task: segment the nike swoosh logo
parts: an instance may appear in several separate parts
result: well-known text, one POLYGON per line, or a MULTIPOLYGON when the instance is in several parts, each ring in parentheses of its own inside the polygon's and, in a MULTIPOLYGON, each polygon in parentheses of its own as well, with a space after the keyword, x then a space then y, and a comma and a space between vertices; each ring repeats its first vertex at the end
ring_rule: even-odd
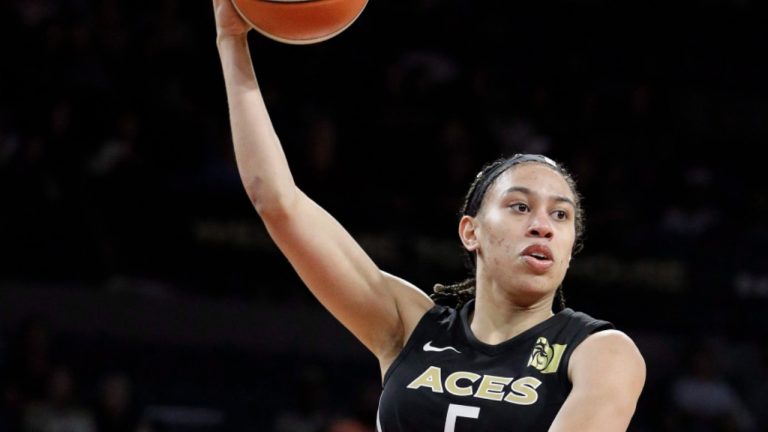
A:
POLYGON ((455 348, 451 346, 441 347, 435 347, 431 345, 431 341, 428 341, 423 347, 423 351, 442 352, 448 350, 452 350, 460 354, 461 352, 455 348))

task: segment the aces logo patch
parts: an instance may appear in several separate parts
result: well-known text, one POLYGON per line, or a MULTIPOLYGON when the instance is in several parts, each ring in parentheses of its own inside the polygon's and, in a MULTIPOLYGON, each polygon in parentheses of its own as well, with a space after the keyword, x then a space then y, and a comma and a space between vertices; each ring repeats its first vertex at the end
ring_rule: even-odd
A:
POLYGON ((555 344, 550 344, 545 337, 539 337, 535 344, 527 365, 534 368, 543 374, 554 373, 557 371, 562 355, 567 345, 555 344))

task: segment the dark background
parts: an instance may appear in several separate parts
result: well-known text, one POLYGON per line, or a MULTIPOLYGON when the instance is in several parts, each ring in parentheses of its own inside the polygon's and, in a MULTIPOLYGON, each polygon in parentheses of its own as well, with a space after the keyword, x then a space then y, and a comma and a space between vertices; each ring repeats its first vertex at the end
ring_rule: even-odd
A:
MULTIPOLYGON (((466 275, 456 230, 458 207, 473 177, 486 161, 517 152, 544 153, 570 167, 583 193, 587 219, 585 248, 575 259, 564 284, 568 306, 611 321, 635 339, 648 363, 648 378, 631 431, 768 431, 768 346, 766 340, 768 293, 768 191, 763 154, 768 135, 768 105, 765 6, 751 0, 658 2, 560 1, 532 2, 422 1, 372 1, 351 28, 327 42, 306 46, 282 45, 254 32, 250 37, 254 63, 271 115, 300 187, 339 219, 381 266, 431 292, 432 284, 458 281, 466 275)), ((3 391, 0 430, 48 431, 59 421, 78 431, 180 430, 363 431, 372 429, 378 394, 378 368, 372 357, 314 300, 270 241, 242 189, 234 162, 211 8, 209 1, 14 0, 0 4, 0 363, 3 391)))

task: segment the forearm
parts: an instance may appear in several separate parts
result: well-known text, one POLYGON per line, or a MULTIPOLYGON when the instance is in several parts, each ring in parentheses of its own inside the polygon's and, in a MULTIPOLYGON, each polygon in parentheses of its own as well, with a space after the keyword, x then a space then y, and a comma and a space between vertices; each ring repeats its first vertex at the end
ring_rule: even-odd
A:
POLYGON ((296 195, 296 188, 285 156, 268 114, 252 65, 246 35, 216 38, 222 65, 228 103, 229 115, 236 160, 241 179, 248 195, 259 213, 286 206, 296 195))

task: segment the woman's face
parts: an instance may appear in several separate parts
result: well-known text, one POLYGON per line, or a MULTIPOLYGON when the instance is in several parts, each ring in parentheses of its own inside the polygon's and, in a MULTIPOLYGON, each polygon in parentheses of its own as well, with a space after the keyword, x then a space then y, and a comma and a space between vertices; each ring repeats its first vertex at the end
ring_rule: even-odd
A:
POLYGON ((477 254, 478 278, 488 278, 498 285, 507 287, 534 300, 546 294, 553 293, 563 280, 570 261, 575 239, 575 197, 567 182, 557 171, 538 163, 524 163, 512 167, 500 175, 487 191, 477 217, 464 216, 460 229, 465 246, 477 254))

